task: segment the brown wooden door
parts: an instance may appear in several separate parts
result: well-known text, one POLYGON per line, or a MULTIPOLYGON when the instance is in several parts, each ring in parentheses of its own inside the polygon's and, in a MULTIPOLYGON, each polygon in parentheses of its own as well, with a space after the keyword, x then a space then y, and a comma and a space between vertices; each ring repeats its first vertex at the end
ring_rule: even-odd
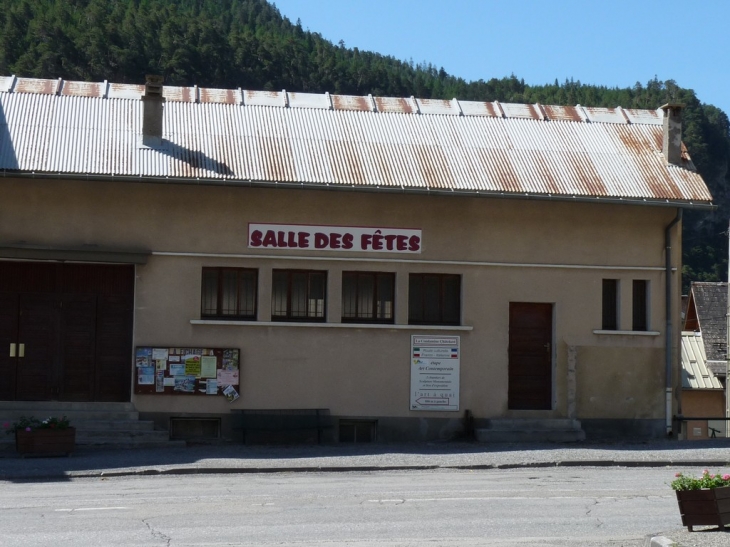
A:
POLYGON ((132 337, 134 286, 134 267, 130 265, 100 265, 12 262, 0 262, 0 331, 0 400, 129 401, 132 360, 132 337), (11 344, 15 344, 15 356, 11 356, 11 344))
POLYGON ((60 297, 53 294, 20 294, 18 338, 18 355, 16 371, 16 400, 49 400, 54 398, 60 390, 59 375, 60 297))
POLYGON ((550 410, 552 406, 552 304, 534 303, 510 303, 509 330, 509 347, 508 351, 509 367, 508 408, 515 410, 550 410))
POLYGON ((0 293, 0 400, 15 400, 15 394, 18 341, 19 299, 17 294, 0 293))
POLYGON ((58 396, 59 400, 74 401, 94 401, 95 385, 96 318, 97 297, 93 295, 63 295, 61 311, 62 322, 61 337, 61 369, 60 374, 61 384, 58 396))

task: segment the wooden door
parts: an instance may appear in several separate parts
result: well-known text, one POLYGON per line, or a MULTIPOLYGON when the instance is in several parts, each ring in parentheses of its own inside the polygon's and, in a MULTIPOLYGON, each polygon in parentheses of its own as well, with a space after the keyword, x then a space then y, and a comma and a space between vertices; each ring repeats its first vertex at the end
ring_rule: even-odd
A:
POLYGON ((20 294, 18 338, 18 355, 16 371, 16 400, 52 400, 60 390, 59 365, 60 297, 53 294, 20 294))
POLYGON ((93 401, 95 393, 94 381, 95 377, 96 317, 97 296, 93 295, 64 295, 62 299, 61 314, 62 319, 61 340, 61 369, 60 373, 61 387, 58 398, 67 401, 93 401))
POLYGON ((509 367, 508 408, 512 410, 551 410, 552 403, 552 304, 534 303, 510 303, 509 328, 509 347, 508 351, 509 367))
POLYGON ((0 400, 15 400, 16 370, 18 356, 18 341, 19 299, 17 294, 0 293, 0 380, 0 400))

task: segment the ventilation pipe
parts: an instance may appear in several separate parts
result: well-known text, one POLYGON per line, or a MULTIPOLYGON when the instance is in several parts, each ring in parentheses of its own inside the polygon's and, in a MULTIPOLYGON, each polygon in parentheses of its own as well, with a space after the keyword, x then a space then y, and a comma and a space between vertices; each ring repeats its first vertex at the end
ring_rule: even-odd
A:
POLYGON ((165 100, 163 96, 163 77, 155 75, 147 75, 146 79, 144 96, 142 96, 143 108, 142 140, 144 145, 149 146, 160 146, 162 142, 163 118, 163 104, 165 100))
POLYGON ((681 156, 682 117, 683 104, 669 103, 660 107, 664 111, 663 126, 663 154, 668 164, 682 166, 681 156))

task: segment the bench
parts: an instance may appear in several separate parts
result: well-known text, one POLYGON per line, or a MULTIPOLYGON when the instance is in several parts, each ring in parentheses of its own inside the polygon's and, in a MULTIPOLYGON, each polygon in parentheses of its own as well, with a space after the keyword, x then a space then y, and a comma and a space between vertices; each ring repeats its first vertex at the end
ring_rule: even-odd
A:
POLYGON ((233 430, 242 430, 242 440, 245 445, 247 432, 258 431, 272 432, 317 430, 317 443, 321 444, 323 430, 334 427, 334 424, 329 409, 230 409, 233 416, 233 430))

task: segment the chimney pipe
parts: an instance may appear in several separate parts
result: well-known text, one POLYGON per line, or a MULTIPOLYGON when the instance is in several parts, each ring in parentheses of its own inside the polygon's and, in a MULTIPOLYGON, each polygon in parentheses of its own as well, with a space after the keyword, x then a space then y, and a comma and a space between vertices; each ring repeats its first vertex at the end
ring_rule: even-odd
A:
POLYGON ((666 161, 670 164, 682 166, 681 153, 682 123, 682 116, 681 112, 685 104, 669 103, 660 107, 664 111, 663 128, 663 153, 666 161))
POLYGON ((155 75, 146 75, 145 92, 142 97, 143 107, 142 141, 145 146, 160 146, 162 142, 163 118, 163 104, 165 100, 162 95, 163 89, 163 77, 155 75))

